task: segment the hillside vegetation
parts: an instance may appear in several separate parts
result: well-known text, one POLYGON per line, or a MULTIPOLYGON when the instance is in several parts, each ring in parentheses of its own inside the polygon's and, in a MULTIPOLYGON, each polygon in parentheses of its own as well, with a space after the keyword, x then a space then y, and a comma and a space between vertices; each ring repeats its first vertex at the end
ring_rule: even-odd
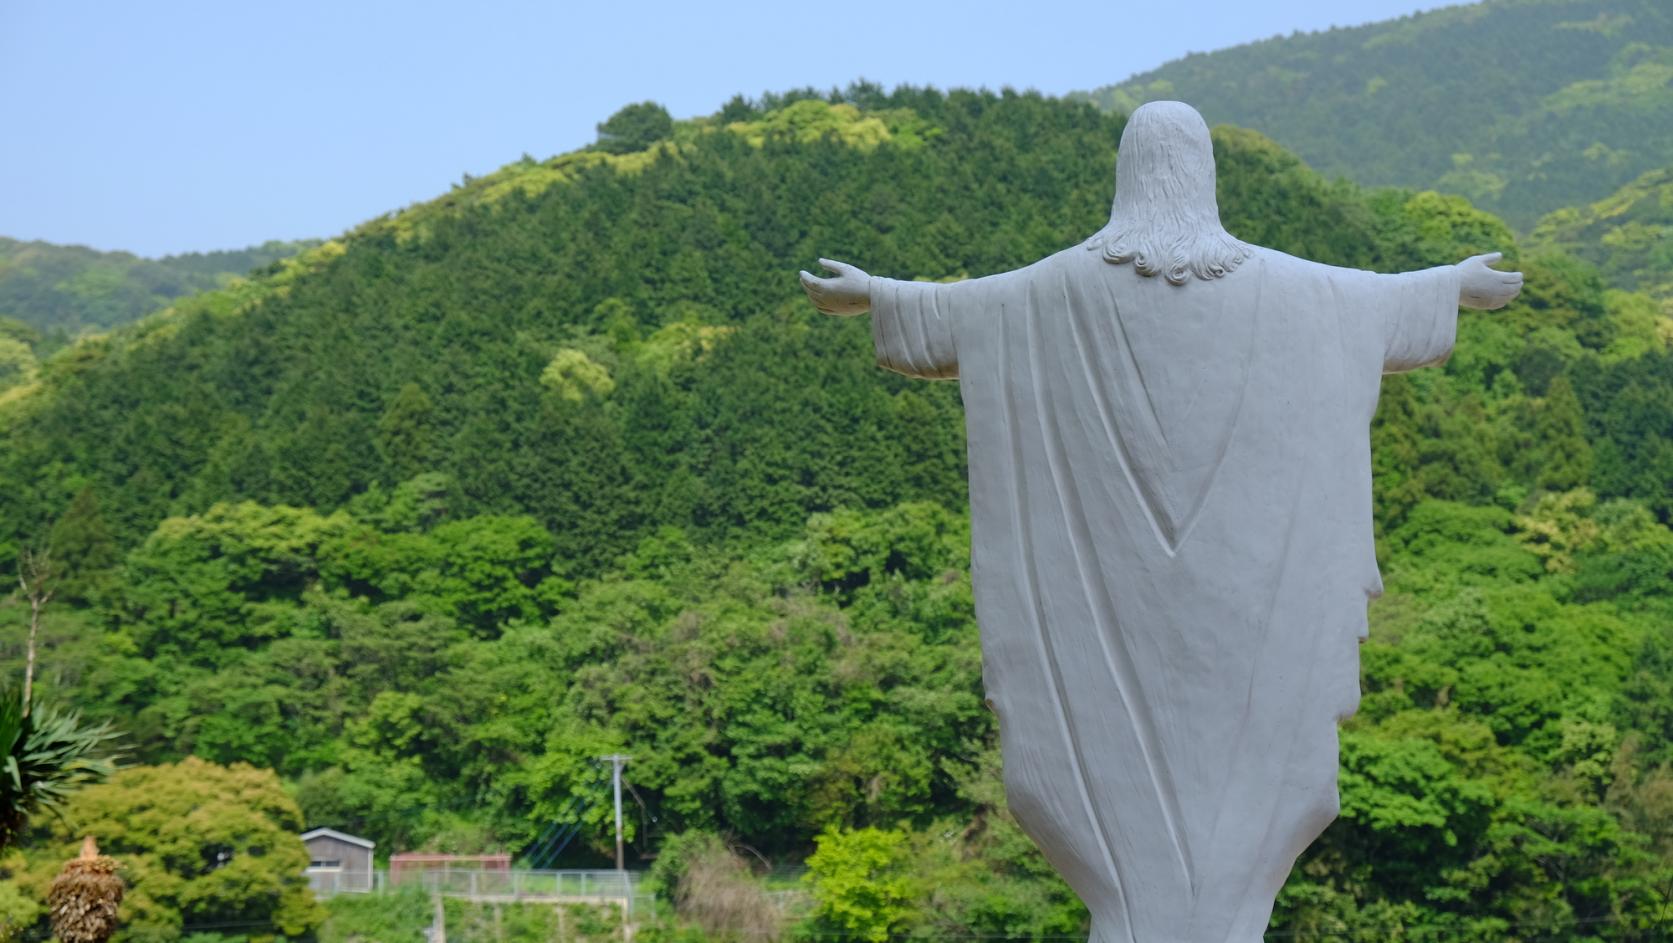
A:
MULTIPOLYGON (((518 163, 119 331, 70 346, 0 397, 0 552, 50 541, 63 589, 46 631, 42 686, 125 730, 137 763, 246 762, 278 771, 309 822, 367 835, 383 850, 538 851, 552 824, 578 826, 563 863, 600 864, 611 849, 606 752, 628 752, 630 861, 657 860, 666 890, 727 848, 810 869, 804 937, 1049 939, 1085 933, 1085 913, 1006 814, 972 618, 961 417, 954 385, 913 384, 875 369, 864 321, 819 318, 800 296, 793 273, 825 253, 891 276, 946 279, 1010 269, 1080 240, 1106 221, 1121 117, 1040 96, 859 87, 829 99, 803 94, 743 102, 696 122, 620 121, 601 149, 518 163)), ((1673 362, 1666 319, 1568 255, 1519 253, 1506 224, 1457 198, 1328 182, 1260 134, 1223 127, 1215 136, 1225 222, 1239 237, 1328 262, 1394 271, 1504 248, 1529 275, 1523 299, 1500 313, 1466 315, 1448 366, 1388 380, 1374 429, 1377 529, 1388 589, 1363 652, 1365 705, 1343 733, 1343 817, 1296 869, 1274 921, 1284 933, 1462 940, 1639 940, 1656 928, 1673 857, 1673 530, 1673 362)), ((680 939, 725 938, 744 931, 688 907, 680 939)), ((23 882, 60 849, 46 833, 5 870, 23 882)), ((0 613, 12 652, 22 632, 16 610, 0 613)))
POLYGON ((1646 293, 1661 302, 1664 310, 1673 310, 1673 225, 1673 165, 1648 172, 1606 198, 1586 206, 1560 209, 1542 219, 1529 238, 1532 244, 1568 253, 1596 265, 1611 285, 1646 293))
POLYGON ((232 279, 294 254, 314 243, 273 241, 242 250, 189 253, 148 260, 125 252, 102 252, 80 246, 62 246, 39 241, 25 242, 0 236, 0 316, 18 320, 46 336, 58 336, 60 344, 87 329, 102 329, 124 324, 159 310, 178 297, 225 286, 232 279))
POLYGON ((1524 230, 1549 211, 1601 199, 1641 174, 1665 164, 1673 148, 1673 8, 1663 0, 1487 0, 1368 25, 1283 37, 1184 58, 1089 94, 1100 106, 1125 113, 1145 101, 1175 97, 1197 106, 1209 120, 1261 129, 1323 173, 1368 185, 1431 188, 1464 195, 1524 230))

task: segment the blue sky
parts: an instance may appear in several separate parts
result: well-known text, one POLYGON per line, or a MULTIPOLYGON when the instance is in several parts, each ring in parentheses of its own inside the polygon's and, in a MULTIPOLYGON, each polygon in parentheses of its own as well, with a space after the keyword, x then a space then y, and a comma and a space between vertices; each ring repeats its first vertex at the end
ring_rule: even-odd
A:
POLYGON ((735 93, 844 85, 854 79, 951 87, 1032 88, 1054 95, 1105 85, 1183 55, 1277 35, 1380 20, 1446 4, 1419 0, 1043 0, 1007 3, 852 0, 843 3, 593 2, 290 0, 281 3, 0 0, 0 235, 133 251, 144 255, 238 247, 274 238, 329 237, 371 216, 443 193, 465 173, 480 175, 528 153, 541 158, 592 142, 595 124, 626 103, 649 99, 664 103, 677 118, 711 113, 735 93))

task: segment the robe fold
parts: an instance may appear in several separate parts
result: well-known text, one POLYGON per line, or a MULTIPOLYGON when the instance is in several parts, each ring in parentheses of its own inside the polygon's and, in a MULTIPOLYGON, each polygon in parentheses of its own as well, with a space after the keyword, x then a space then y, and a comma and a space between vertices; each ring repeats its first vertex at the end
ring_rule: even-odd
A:
POLYGON ((1382 375, 1444 360, 1454 341, 1460 279, 1452 266, 1396 276, 1333 268, 1261 248, 1227 277, 1175 286, 1076 246, 1015 272, 951 284, 871 280, 873 332, 879 364, 912 377, 959 380, 966 411, 973 537, 973 575, 987 695, 998 716, 1009 808, 1091 910, 1094 940, 1103 943, 1252 943, 1261 939, 1277 892, 1297 856, 1338 813, 1336 722, 1358 706, 1358 641, 1365 635, 1367 598, 1381 592, 1373 545, 1369 430, 1382 375))

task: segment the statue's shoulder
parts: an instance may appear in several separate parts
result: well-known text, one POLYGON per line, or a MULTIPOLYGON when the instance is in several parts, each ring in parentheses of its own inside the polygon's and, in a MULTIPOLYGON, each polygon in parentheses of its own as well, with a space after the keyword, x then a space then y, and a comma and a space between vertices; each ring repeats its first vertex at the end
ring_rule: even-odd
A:
POLYGON ((1376 277, 1376 273, 1368 270, 1332 265, 1295 256, 1271 248, 1252 246, 1252 258, 1261 259, 1270 272, 1301 277, 1349 279, 1376 277))
POLYGON ((1250 244, 1250 258, 1245 264, 1254 263, 1262 269, 1277 274, 1292 274, 1302 275, 1330 268, 1325 265, 1271 248, 1250 244))
POLYGON ((1081 245, 1075 245, 1058 251, 1016 271, 1020 273, 1026 273, 1067 268, 1071 268, 1084 262, 1089 253, 1085 252, 1081 245))
POLYGON ((1052 254, 1019 268, 967 280, 961 284, 984 286, 989 289, 997 290, 1010 286, 1026 285, 1030 281, 1043 276, 1060 275, 1083 263, 1087 254, 1075 246, 1052 254))

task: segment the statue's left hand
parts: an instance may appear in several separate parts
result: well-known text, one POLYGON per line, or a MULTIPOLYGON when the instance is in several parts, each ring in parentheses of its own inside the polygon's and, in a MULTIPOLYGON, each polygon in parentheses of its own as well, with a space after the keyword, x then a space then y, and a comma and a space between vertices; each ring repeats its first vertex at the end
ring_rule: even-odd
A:
POLYGON ((859 268, 842 262, 823 258, 818 261, 825 269, 838 273, 836 277, 830 278, 817 277, 804 270, 800 274, 800 280, 805 292, 818 310, 827 315, 850 316, 866 313, 870 306, 869 284, 870 276, 859 268))
POLYGON ((1518 272, 1503 272, 1490 267, 1502 259, 1502 254, 1495 252, 1469 258, 1457 264, 1460 275, 1460 295, 1459 304, 1464 307, 1483 310, 1490 310, 1504 307, 1520 293, 1523 283, 1523 275, 1518 272))

